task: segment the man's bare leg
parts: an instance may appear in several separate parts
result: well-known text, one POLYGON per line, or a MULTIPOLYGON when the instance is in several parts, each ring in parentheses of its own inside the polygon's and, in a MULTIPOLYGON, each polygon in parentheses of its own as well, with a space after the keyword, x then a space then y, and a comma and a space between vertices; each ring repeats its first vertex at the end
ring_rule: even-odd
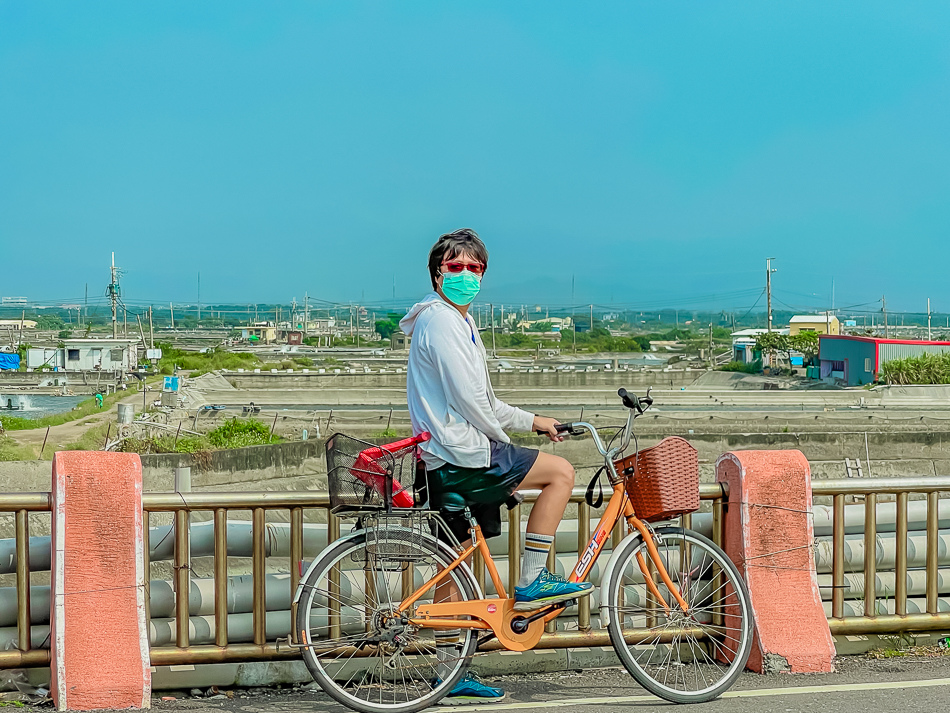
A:
POLYGON ((524 588, 534 582, 545 568, 548 555, 554 542, 554 538, 572 493, 575 480, 575 472, 570 463, 561 457, 546 453, 540 453, 537 459, 518 489, 518 491, 540 489, 541 493, 533 507, 527 523, 519 587, 524 588))
POLYGON ((527 532, 550 536, 555 534, 571 496, 575 481, 575 472, 573 466, 564 458, 547 453, 541 452, 527 475, 517 489, 519 491, 540 489, 541 493, 532 509, 527 525, 527 532))

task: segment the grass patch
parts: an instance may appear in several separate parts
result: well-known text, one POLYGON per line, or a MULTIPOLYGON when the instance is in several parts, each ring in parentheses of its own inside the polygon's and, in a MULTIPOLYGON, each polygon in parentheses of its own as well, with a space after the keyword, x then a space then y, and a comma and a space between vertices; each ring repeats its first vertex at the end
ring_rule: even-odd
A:
POLYGON ((388 428, 381 431, 377 432, 372 435, 372 438, 377 439, 390 439, 395 438, 399 435, 396 429, 388 428))
POLYGON ((737 361, 732 361, 718 368, 719 371, 744 373, 749 374, 762 374, 762 360, 755 360, 755 361, 748 363, 737 361))
POLYGON ((169 342, 157 343, 162 350, 162 358, 158 364, 159 371, 165 375, 172 375, 175 367, 179 369, 192 371, 192 376, 196 376, 216 370, 225 369, 231 370, 260 368, 262 364, 261 360, 255 355, 248 353, 229 352, 217 347, 207 352, 199 352, 189 351, 173 348, 169 342))
POLYGON ((267 426, 257 420, 241 420, 232 418, 217 428, 202 436, 179 437, 176 444, 174 435, 168 434, 156 437, 139 439, 133 438, 128 439, 121 444, 121 451, 126 452, 134 452, 142 454, 157 453, 181 453, 200 454, 218 450, 234 449, 250 446, 271 444, 281 442, 281 437, 271 434, 267 426))
POLYGON ((33 460, 37 458, 33 447, 21 445, 11 438, 4 436, 0 436, 0 461, 14 461, 33 460))
MULTIPOLYGON (((62 446, 57 450, 80 450, 84 451, 93 450, 100 450, 105 446, 107 433, 111 433, 113 437, 117 431, 117 425, 115 421, 108 421, 88 429, 77 440, 62 446)), ((48 447, 44 456, 52 459, 53 450, 48 447)))
POLYGON ((867 657, 873 659, 885 659, 909 657, 926 657, 930 658, 945 657, 950 657, 950 646, 943 643, 934 646, 915 646, 911 645, 902 647, 898 646, 873 649, 867 652, 867 657))

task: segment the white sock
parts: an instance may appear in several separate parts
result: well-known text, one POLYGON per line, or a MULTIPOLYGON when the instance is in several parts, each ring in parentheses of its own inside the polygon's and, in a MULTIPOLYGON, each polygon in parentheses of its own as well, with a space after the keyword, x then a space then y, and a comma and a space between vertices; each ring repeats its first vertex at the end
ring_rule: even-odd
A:
POLYGON ((521 575, 518 586, 525 587, 534 582, 545 567, 549 553, 555 538, 550 536, 526 532, 521 575))

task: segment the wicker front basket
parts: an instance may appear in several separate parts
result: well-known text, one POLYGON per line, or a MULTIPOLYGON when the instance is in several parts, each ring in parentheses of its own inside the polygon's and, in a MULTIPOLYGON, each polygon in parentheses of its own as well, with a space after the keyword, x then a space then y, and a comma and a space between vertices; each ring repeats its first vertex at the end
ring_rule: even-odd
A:
POLYGON ((686 513, 696 511, 699 507, 699 475, 697 450, 687 441, 680 437, 667 437, 654 447, 644 449, 622 460, 614 462, 617 472, 625 477, 625 487, 634 508, 637 517, 644 521, 653 522, 670 519, 686 513))

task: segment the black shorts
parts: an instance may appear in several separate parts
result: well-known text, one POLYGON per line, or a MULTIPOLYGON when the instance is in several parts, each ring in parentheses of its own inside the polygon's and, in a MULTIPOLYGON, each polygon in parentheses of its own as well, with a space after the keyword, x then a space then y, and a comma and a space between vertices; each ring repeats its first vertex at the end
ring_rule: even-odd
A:
MULTIPOLYGON (((510 444, 490 441, 491 453, 490 466, 482 468, 471 468, 446 464, 428 473, 430 507, 438 510, 455 537, 462 543, 469 538, 469 524, 464 516, 464 508, 468 507, 486 539, 501 534, 501 516, 500 509, 518 488, 538 458, 539 451, 510 444)), ((449 540, 442 534, 439 539, 449 540)))

